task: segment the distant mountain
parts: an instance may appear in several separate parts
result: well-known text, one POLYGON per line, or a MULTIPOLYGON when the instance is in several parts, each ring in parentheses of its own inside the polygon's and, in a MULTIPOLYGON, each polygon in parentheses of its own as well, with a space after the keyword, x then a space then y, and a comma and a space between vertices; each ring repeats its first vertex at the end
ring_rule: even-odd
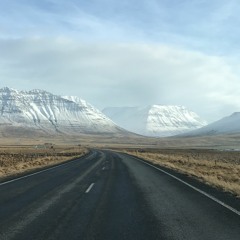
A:
POLYGON ((210 135, 229 134, 240 133, 240 112, 236 112, 231 115, 223 118, 206 126, 201 128, 194 131, 192 131, 183 135, 192 136, 197 136, 210 135))
POLYGON ((195 113, 186 109, 185 107, 181 106, 152 105, 145 107, 115 107, 105 108, 102 112, 120 126, 132 132, 148 136, 156 136, 160 137, 171 136, 186 132, 205 126, 207 123, 203 120, 195 113))
POLYGON ((58 96, 42 90, 20 91, 8 88, 0 89, 0 128, 4 128, 13 133, 16 132, 24 133, 27 129, 30 133, 40 131, 43 133, 54 134, 58 133, 65 134, 95 133, 117 133, 124 132, 124 130, 120 128, 111 120, 91 105, 85 101, 76 97, 58 96))

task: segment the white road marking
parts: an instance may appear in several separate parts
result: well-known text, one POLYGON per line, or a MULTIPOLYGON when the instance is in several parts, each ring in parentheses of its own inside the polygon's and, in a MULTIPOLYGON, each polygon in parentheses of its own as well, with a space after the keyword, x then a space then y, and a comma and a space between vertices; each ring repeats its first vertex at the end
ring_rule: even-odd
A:
POLYGON ((133 157, 135 159, 139 161, 156 169, 175 179, 189 187, 205 196, 219 204, 224 207, 231 211, 239 216, 240 216, 240 211, 237 210, 221 201, 209 194, 197 188, 190 184, 175 176, 159 168, 140 159, 133 157))
POLYGON ((92 183, 85 192, 85 193, 89 193, 93 187, 95 183, 92 183))
POLYGON ((0 239, 11 239, 15 238, 17 234, 23 230, 25 228, 37 218, 45 213, 52 206, 65 194, 66 194, 71 191, 85 178, 97 167, 102 163, 103 158, 101 158, 88 169, 73 182, 64 187, 56 194, 53 197, 49 198, 43 202, 42 203, 39 207, 28 213, 23 219, 19 219, 14 225, 12 225, 8 228, 0 235, 0 239))

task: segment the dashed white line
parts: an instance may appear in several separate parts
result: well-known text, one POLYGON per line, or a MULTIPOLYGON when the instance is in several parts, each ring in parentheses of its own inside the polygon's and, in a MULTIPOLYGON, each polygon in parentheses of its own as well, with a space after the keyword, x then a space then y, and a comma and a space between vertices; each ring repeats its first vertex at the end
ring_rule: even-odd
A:
POLYGON ((89 193, 93 187, 95 183, 92 183, 85 192, 85 193, 89 193))
POLYGON ((133 157, 135 159, 141 162, 154 168, 175 179, 189 187, 205 196, 231 211, 239 216, 240 216, 240 211, 237 210, 232 207, 221 201, 209 194, 197 188, 190 184, 175 176, 157 167, 153 166, 153 165, 146 162, 140 159, 133 157))
POLYGON ((61 189, 58 193, 44 201, 38 206, 40 207, 34 208, 32 212, 31 210, 23 219, 20 218, 16 223, 12 225, 11 224, 9 228, 6 228, 2 234, 0 234, 0 239, 12 239, 16 237, 16 235, 24 229, 37 218, 43 214, 60 199, 65 194, 66 194, 71 191, 83 180, 97 167, 101 164, 102 159, 100 159, 89 168, 81 175, 75 179, 72 183, 70 183, 61 189))

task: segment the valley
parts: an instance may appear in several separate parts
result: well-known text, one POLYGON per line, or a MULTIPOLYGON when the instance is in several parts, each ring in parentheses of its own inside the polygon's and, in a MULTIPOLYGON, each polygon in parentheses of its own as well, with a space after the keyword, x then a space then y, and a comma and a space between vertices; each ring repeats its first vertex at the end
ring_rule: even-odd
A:
POLYGON ((27 239, 28 234, 35 239, 65 239, 71 232, 71 239, 113 239, 161 239, 178 239, 180 233, 181 239, 238 239, 239 231, 240 163, 239 159, 240 145, 239 114, 235 113, 216 122, 208 125, 195 114, 180 106, 164 106, 156 105, 135 111, 127 109, 128 114, 119 113, 125 123, 130 123, 139 129, 124 129, 122 125, 116 122, 82 99, 71 96, 58 96, 42 90, 21 91, 5 88, 0 90, 0 102, 2 111, 0 117, 0 224, 0 239, 27 239), (123 211, 131 205, 131 212, 123 211), (187 223, 190 218, 193 225, 187 223), (144 226, 139 232, 139 225, 144 226), (179 222, 183 228, 179 230, 179 222), (68 229, 65 233, 61 229, 68 229))
POLYGON ((156 0, 128 1, 26 0, 0 0, 0 240, 240 240, 240 104, 239 39, 240 1, 234 0, 195 1, 187 0, 178 1, 156 0))

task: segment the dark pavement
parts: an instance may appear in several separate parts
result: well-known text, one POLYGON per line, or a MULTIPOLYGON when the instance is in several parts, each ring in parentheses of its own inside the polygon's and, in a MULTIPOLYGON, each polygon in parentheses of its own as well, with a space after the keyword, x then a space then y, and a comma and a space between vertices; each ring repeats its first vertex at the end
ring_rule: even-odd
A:
MULTIPOLYGON (((8 240, 12 239, 21 240, 46 240, 50 239, 67 240, 75 239, 90 240, 122 240, 126 239, 137 240, 167 239, 214 240, 238 240, 240 236, 240 216, 207 197, 168 175, 134 158, 124 154, 94 150, 90 155, 57 167, 33 175, 0 185, 0 240, 8 240)), ((239 202, 236 198, 235 204, 239 202)))

